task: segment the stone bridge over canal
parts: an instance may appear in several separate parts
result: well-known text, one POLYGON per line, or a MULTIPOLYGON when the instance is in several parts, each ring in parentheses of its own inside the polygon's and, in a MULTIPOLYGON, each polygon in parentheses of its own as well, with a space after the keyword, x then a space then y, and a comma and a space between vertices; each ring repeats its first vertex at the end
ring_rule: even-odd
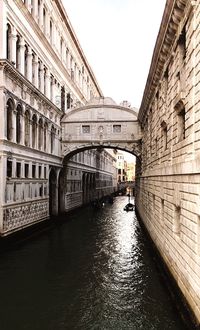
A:
POLYGON ((61 123, 62 129, 62 156, 65 157, 87 149, 92 149, 101 147, 106 148, 120 149, 131 153, 140 158, 141 149, 140 142, 142 135, 140 126, 137 120, 137 114, 136 110, 129 107, 119 106, 110 98, 98 98, 92 100, 87 105, 77 108, 69 110, 64 116, 61 123))

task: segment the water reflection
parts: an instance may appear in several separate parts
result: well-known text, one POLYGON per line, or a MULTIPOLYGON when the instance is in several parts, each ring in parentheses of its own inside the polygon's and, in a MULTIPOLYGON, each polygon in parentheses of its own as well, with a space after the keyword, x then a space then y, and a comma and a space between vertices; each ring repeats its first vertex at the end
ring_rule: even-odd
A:
POLYGON ((79 329, 84 330, 97 329, 142 330, 161 329, 184 330, 185 328, 169 295, 157 272, 155 265, 149 253, 149 247, 136 218, 134 212, 124 212, 123 208, 127 199, 122 197, 116 199, 113 205, 107 205, 104 209, 96 211, 89 208, 75 212, 68 217, 68 222, 61 224, 51 231, 21 246, 15 251, 8 252, 0 256, 0 269, 1 293, 0 306, 1 330, 20 330, 24 329, 33 330, 50 330, 79 329))

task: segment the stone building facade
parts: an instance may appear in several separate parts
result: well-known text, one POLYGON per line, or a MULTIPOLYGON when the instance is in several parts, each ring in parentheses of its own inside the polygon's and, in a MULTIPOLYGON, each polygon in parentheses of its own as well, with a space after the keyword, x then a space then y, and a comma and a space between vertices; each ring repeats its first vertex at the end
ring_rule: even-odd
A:
MULTIPOLYGON (((50 213, 55 214, 66 209, 63 200, 63 192, 65 187, 63 168, 63 160, 61 156, 61 119, 68 110, 84 104, 93 97, 101 97, 102 93, 74 32, 64 8, 60 0, 51 1, 43 0, 0 0, 0 110, 1 114, 0 129, 0 181, 1 185, 0 202, 0 234, 4 235, 23 228, 48 218, 50 213)), ((93 152, 90 157, 97 157, 93 152)))
POLYGON ((154 51, 149 73, 138 117, 143 130, 141 162, 137 160, 137 194, 136 199, 137 209, 143 221, 158 249, 194 314, 199 325, 200 319, 200 35, 199 31, 200 21, 200 1, 182 0, 167 0, 166 5, 154 51))
POLYGON ((111 152, 103 149, 93 149, 81 152, 71 157, 67 163, 66 176, 66 191, 64 195, 65 197, 65 212, 78 207, 95 199, 100 199, 103 197, 114 193, 117 188, 116 171, 116 159, 111 152))
POLYGON ((117 154, 117 161, 118 177, 118 183, 125 182, 128 180, 127 175, 127 162, 124 158, 124 154, 119 152, 117 154))

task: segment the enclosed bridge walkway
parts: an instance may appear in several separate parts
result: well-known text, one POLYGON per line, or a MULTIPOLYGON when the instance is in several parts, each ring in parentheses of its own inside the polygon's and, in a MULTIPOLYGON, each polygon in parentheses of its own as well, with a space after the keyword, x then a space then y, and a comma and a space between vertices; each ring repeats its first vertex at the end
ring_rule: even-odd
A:
POLYGON ((141 147, 140 142, 142 135, 140 126, 137 120, 137 112, 133 109, 129 107, 118 106, 111 98, 97 98, 90 101, 87 105, 74 109, 69 110, 63 118, 61 123, 62 129, 62 152, 63 158, 78 152, 88 149, 92 149, 101 147, 106 148, 120 149, 131 153, 140 158, 141 147))
POLYGON ((50 215, 56 215, 67 211, 66 206, 67 187, 66 186, 63 179, 67 170, 67 164, 69 159, 75 154, 88 149, 107 148, 118 149, 130 152, 138 158, 140 158, 141 152, 141 139, 142 135, 140 126, 137 120, 137 112, 133 109, 129 107, 118 106, 111 98, 97 98, 90 101, 87 105, 71 109, 64 115, 61 122, 62 132, 62 145, 61 143, 63 162, 63 169, 51 169, 49 181, 50 210, 50 215))

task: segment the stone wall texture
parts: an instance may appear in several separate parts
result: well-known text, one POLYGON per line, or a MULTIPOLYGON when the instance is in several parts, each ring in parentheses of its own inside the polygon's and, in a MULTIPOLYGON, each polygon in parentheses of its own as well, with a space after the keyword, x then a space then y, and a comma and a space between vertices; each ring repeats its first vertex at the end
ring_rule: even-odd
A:
POLYGON ((136 199, 137 209, 146 227, 159 251, 196 317, 197 323, 200 323, 200 1, 190 1, 186 0, 174 1, 169 0, 166 4, 165 10, 153 57, 139 114, 139 119, 143 129, 141 162, 137 161, 137 190, 136 199))

